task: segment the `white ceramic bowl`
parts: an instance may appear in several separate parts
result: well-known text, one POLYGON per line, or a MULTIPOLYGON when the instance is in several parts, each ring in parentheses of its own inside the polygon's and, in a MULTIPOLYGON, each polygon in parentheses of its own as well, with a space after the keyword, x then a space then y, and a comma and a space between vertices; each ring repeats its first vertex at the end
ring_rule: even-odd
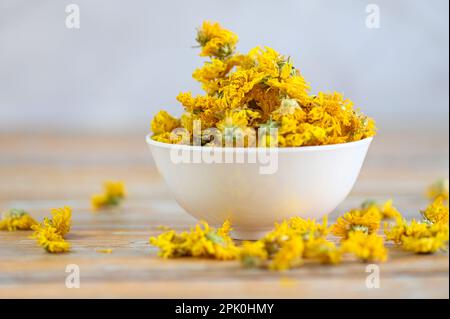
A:
POLYGON ((157 142, 147 135, 147 141, 158 169, 178 203, 190 214, 215 226, 219 225, 228 218, 233 224, 233 237, 239 239, 258 239, 273 228, 274 223, 295 216, 306 218, 320 218, 334 210, 350 192, 357 178, 372 139, 368 138, 360 141, 342 144, 291 148, 274 148, 270 149, 252 148, 217 148, 182 145, 174 145, 157 142), (226 156, 245 156, 244 163, 238 163, 236 159, 230 163, 223 162, 226 156), (207 161, 211 154, 222 157, 222 163, 207 161), (191 156, 189 162, 180 160, 180 154, 191 156), (195 163, 199 158, 203 159, 199 163, 195 163))

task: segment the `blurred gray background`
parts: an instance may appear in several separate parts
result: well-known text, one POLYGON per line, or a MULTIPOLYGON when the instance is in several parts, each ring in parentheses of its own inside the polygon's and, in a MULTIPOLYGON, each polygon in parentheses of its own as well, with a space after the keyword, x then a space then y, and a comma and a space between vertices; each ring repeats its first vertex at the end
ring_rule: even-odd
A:
POLYGON ((386 0, 380 1, 342 0, 301 1, 221 0, 167 1, 123 0, 0 0, 0 132, 26 131, 147 133, 152 115, 162 108, 179 115, 182 109, 174 97, 181 91, 201 92, 200 87, 191 77, 192 71, 203 63, 193 48, 196 28, 206 19, 219 22, 239 35, 238 51, 245 52, 256 45, 268 45, 291 57, 311 84, 314 92, 336 90, 351 98, 367 114, 375 118, 381 130, 392 131, 408 129, 442 132, 448 130, 449 96, 449 67, 448 0, 386 0), (68 29, 65 25, 65 6, 71 3, 79 4, 81 12, 81 29, 68 29), (380 29, 366 28, 366 5, 376 3, 380 9, 380 29))

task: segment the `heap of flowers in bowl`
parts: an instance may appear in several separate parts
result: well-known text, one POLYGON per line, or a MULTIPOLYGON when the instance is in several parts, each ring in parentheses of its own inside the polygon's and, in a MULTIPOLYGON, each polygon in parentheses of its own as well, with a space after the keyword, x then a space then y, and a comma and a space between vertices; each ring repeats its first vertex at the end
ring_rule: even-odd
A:
POLYGON ((148 136, 147 140, 158 168, 181 206, 194 216, 217 225, 228 219, 234 224, 236 237, 248 238, 258 236, 271 229, 273 222, 294 216, 311 217, 323 216, 333 210, 347 195, 355 182, 371 141, 376 132, 374 121, 355 108, 350 100, 335 92, 312 94, 310 85, 295 66, 290 58, 268 47, 256 47, 245 54, 236 51, 237 35, 216 23, 204 22, 196 34, 201 56, 208 58, 202 67, 194 71, 193 78, 201 83, 204 94, 193 96, 190 92, 180 93, 176 99, 184 106, 184 111, 178 119, 165 111, 157 112, 151 123, 152 134, 148 136), (262 157, 268 150, 275 151, 276 156, 262 157), (247 156, 245 161, 237 161, 240 155, 247 156), (178 153, 187 152, 187 156, 173 156, 178 153), (262 171, 261 166, 270 167, 262 171))

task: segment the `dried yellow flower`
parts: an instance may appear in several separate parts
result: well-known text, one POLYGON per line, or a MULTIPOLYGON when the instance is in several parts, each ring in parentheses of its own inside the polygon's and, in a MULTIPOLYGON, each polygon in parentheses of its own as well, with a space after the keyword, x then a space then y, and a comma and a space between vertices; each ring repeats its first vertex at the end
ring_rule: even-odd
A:
POLYGON ((370 200, 365 201, 361 206, 361 210, 363 210, 364 214, 371 211, 379 213, 380 219, 395 219, 401 216, 401 213, 393 206, 393 202, 392 199, 390 199, 382 204, 378 204, 376 201, 370 200))
POLYGON ((33 225, 36 225, 37 223, 25 210, 12 208, 2 214, 2 218, 0 221, 0 230, 16 231, 17 230, 31 230, 33 225))
MULTIPOLYGON (((434 200, 425 210, 421 211, 424 221, 418 221, 414 219, 409 223, 401 217, 398 217, 394 226, 385 225, 385 229, 386 239, 392 241, 406 250, 411 252, 423 254, 436 252, 440 250, 446 250, 449 238, 449 206, 444 204, 445 196, 445 192, 442 182, 436 182, 428 191, 429 198, 434 200)), ((448 197, 448 184, 447 186, 447 199, 448 197)))
POLYGON ((66 205, 65 207, 52 209, 52 219, 44 218, 44 222, 32 226, 32 228, 35 232, 31 237, 36 239, 38 244, 49 252, 52 253, 60 253, 69 251, 70 247, 70 244, 64 240, 64 236, 70 231, 71 225, 71 215, 72 209, 66 205))
POLYGON ((336 223, 331 227, 331 231, 334 235, 345 239, 349 238, 350 233, 356 231, 368 234, 374 233, 379 229, 381 220, 378 211, 372 210, 368 211, 357 209, 353 209, 337 219, 336 223))
POLYGON ((268 258, 268 254, 265 243, 263 241, 247 242, 244 242, 240 248, 240 252, 239 256, 242 264, 246 267, 250 268, 263 266, 268 258))
POLYGON ((390 227, 386 224, 385 228, 386 238, 401 246, 405 250, 423 254, 436 252, 440 250, 446 250, 449 238, 449 208, 443 204, 443 197, 437 197, 425 210, 421 212, 425 221, 417 221, 413 219, 409 224, 405 219, 399 218, 394 226, 390 227))
POLYGON ((104 189, 106 194, 111 197, 122 198, 126 197, 126 192, 124 183, 121 181, 106 181, 104 184, 104 189))
POLYGON ((300 266, 303 262, 304 258, 316 259, 323 263, 337 264, 340 260, 340 254, 333 243, 329 242, 324 238, 328 232, 327 221, 325 217, 321 225, 310 219, 305 220, 299 217, 295 217, 278 224, 276 224, 274 230, 270 232, 263 238, 255 242, 245 242, 241 247, 240 258, 243 265, 247 267, 265 267, 274 270, 285 270, 300 266))
POLYGON ((35 233, 33 236, 37 241, 38 245, 44 248, 47 252, 52 253, 62 253, 66 252, 70 250, 70 243, 64 240, 61 234, 58 233, 56 228, 49 225, 43 227, 39 225, 39 226, 35 228, 35 233))
POLYGON ((441 229, 435 231, 431 230, 432 234, 430 237, 410 237, 406 236, 403 238, 402 247, 403 249, 417 253, 422 254, 434 253, 440 250, 447 250, 448 236, 448 229, 446 229, 444 233, 441 229))
POLYGON ((324 264, 337 264, 341 262, 342 253, 340 249, 336 247, 336 246, 333 242, 329 241, 322 237, 318 238, 312 238, 305 241, 305 246, 303 255, 305 259, 314 259, 319 261, 324 264))
POLYGON ((407 226, 407 221, 402 218, 398 218, 396 223, 393 227, 387 223, 384 224, 384 232, 386 236, 386 241, 391 241, 399 245, 401 245, 403 237, 405 233, 407 226))
POLYGON ((448 236, 440 230, 438 230, 430 237, 424 237, 420 238, 414 237, 409 237, 407 236, 403 238, 402 247, 403 249, 417 253, 422 254, 434 253, 440 250, 447 250, 448 236))
POLYGON ((303 258, 304 244, 302 238, 298 237, 293 237, 289 239, 282 242, 278 251, 274 255, 272 259, 269 264, 269 269, 274 270, 281 271, 300 266, 303 262, 303 258))
MULTIPOLYGON (((206 94, 193 97, 190 92, 179 94, 177 98, 186 111, 179 120, 162 111, 157 114, 152 122, 153 139, 159 142, 193 144, 193 121, 198 120, 201 124, 201 135, 210 136, 210 130, 219 129, 221 133, 219 141, 212 142, 208 137, 201 140, 202 146, 229 146, 225 142, 245 134, 256 134, 255 131, 262 127, 278 129, 278 137, 260 138, 264 146, 294 147, 345 143, 359 140, 375 135, 376 129, 374 121, 354 108, 353 103, 338 92, 328 93, 320 92, 316 95, 310 95, 310 85, 295 67, 291 59, 268 47, 255 47, 246 54, 238 54, 235 49, 238 37, 232 32, 221 27, 218 23, 204 22, 197 35, 197 41, 201 48, 200 55, 211 57, 201 68, 196 69, 193 74, 193 78, 201 83, 206 94), (171 131, 181 128, 188 131, 181 137, 171 131), (223 134, 224 128, 231 128, 230 134, 223 134)), ((245 147, 260 146, 253 143, 245 143, 245 147)))
POLYGON ((179 120, 173 117, 167 112, 162 110, 163 111, 159 111, 153 119, 151 123, 151 129, 155 135, 157 135, 170 132, 175 128, 179 126, 180 124, 179 120))
POLYGON ((360 231, 354 231, 350 232, 348 238, 342 241, 341 245, 341 249, 343 253, 351 253, 361 260, 365 262, 371 261, 372 262, 384 262, 387 258, 387 250, 384 245, 384 241, 382 237, 375 234, 368 234, 364 232, 360 231))
POLYGON ((71 216, 72 210, 70 207, 66 206, 62 208, 55 208, 51 210, 52 214, 52 218, 50 222, 50 223, 56 230, 56 232, 62 236, 64 236, 70 231, 71 225, 71 216))
POLYGON ((184 257, 188 256, 210 258, 222 260, 229 260, 236 259, 239 254, 239 250, 234 244, 233 240, 228 236, 231 229, 229 222, 225 222, 222 227, 216 230, 212 228, 205 222, 201 222, 188 232, 177 233, 173 230, 167 231, 156 237, 151 237, 149 240, 150 244, 159 248, 159 255, 164 258, 169 258, 184 257))
POLYGON ((215 94, 219 90, 220 86, 220 80, 222 80, 226 77, 233 67, 243 64, 247 59, 247 57, 243 55, 237 55, 227 59, 212 58, 211 61, 207 61, 202 67, 195 70, 192 75, 193 78, 202 84, 202 87, 204 91, 211 95, 215 94))
POLYGON ((93 209, 95 210, 108 206, 108 204, 109 200, 107 195, 105 194, 95 194, 91 196, 91 204, 93 209))
MULTIPOLYGON (((387 260, 388 254, 384 239, 377 234, 382 219, 396 218, 396 224, 392 227, 385 223, 385 233, 387 241, 392 241, 406 250, 418 253, 431 253, 446 249, 449 237, 448 208, 444 203, 443 197, 439 196, 422 213, 425 220, 420 222, 415 220, 408 223, 394 206, 392 200, 379 204, 373 201, 365 201, 359 208, 353 209, 338 218, 336 222, 329 228, 325 217, 322 223, 318 223, 314 220, 295 217, 276 224, 273 230, 257 241, 252 242, 246 241, 240 246, 236 246, 228 234, 231 229, 231 225, 228 221, 216 231, 203 221, 189 232, 177 233, 171 229, 156 237, 150 238, 150 243, 158 247, 160 256, 167 258, 187 256, 212 258, 224 260, 239 258, 244 267, 258 267, 272 270, 281 271, 301 266, 306 259, 326 264, 337 264, 341 262, 344 254, 351 254, 365 262, 383 262, 387 260), (340 245, 328 240, 327 236, 330 231, 334 235, 341 238, 340 245)), ((298 109, 293 101, 284 101, 285 112, 282 116, 291 116, 298 109)), ((245 120, 239 124, 245 126, 245 120)), ((266 125, 272 125, 270 119, 266 125)))
POLYGON ((385 231, 386 235, 386 239, 394 242, 399 245, 404 249, 416 253, 433 253, 441 250, 445 250, 449 239, 449 228, 448 224, 435 224, 428 222, 422 222, 413 220, 409 223, 399 218, 396 225, 391 228, 386 227, 385 231))
POLYGON ((231 55, 235 49, 236 44, 238 40, 237 35, 230 31, 221 27, 218 23, 213 23, 205 21, 201 27, 198 31, 196 40, 202 48, 200 56, 208 56, 212 57, 223 58, 227 57, 231 55))
POLYGON ((92 195, 91 200, 92 209, 95 210, 116 206, 120 204, 122 200, 126 197, 126 192, 125 185, 123 181, 106 181, 103 185, 103 193, 97 194, 92 195))
POLYGON ((423 217, 428 221, 434 224, 441 224, 448 225, 449 223, 449 207, 445 205, 444 205, 442 197, 438 197, 423 211, 421 211, 423 217))
POLYGON ((157 135, 152 136, 152 139, 158 142, 160 142, 170 144, 176 144, 180 143, 184 140, 184 136, 188 136, 191 135, 187 132, 182 131, 184 132, 178 132, 178 134, 171 132, 172 133, 167 132, 157 135))
POLYGON ((327 217, 323 217, 322 224, 317 223, 315 219, 305 219, 298 217, 294 217, 287 221, 288 226, 298 235, 302 237, 305 240, 312 239, 321 238, 325 236, 329 233, 328 222, 327 217))

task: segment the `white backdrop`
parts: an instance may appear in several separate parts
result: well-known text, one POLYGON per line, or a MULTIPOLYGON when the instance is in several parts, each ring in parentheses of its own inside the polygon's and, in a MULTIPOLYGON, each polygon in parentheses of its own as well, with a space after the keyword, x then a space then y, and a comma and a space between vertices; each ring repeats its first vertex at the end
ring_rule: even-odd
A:
POLYGON ((134 0, 0 0, 0 131, 40 130, 146 132, 153 113, 162 108, 180 114, 180 106, 174 98, 179 92, 189 90, 200 92, 199 86, 191 78, 192 71, 202 63, 197 50, 190 47, 194 45, 195 29, 205 19, 218 21, 238 34, 240 38, 239 50, 244 52, 257 45, 268 45, 291 57, 312 85, 313 90, 336 90, 353 99, 362 110, 376 119, 381 129, 390 130, 414 127, 420 130, 448 130, 449 96, 449 83, 448 0, 371 0, 270 1, 206 0, 189 1, 177 0, 154 1, 134 0), (65 28, 65 6, 71 3, 79 4, 81 12, 81 28, 77 30, 65 28), (378 4, 381 14, 380 29, 367 29, 366 24, 366 6, 370 3, 378 4))

